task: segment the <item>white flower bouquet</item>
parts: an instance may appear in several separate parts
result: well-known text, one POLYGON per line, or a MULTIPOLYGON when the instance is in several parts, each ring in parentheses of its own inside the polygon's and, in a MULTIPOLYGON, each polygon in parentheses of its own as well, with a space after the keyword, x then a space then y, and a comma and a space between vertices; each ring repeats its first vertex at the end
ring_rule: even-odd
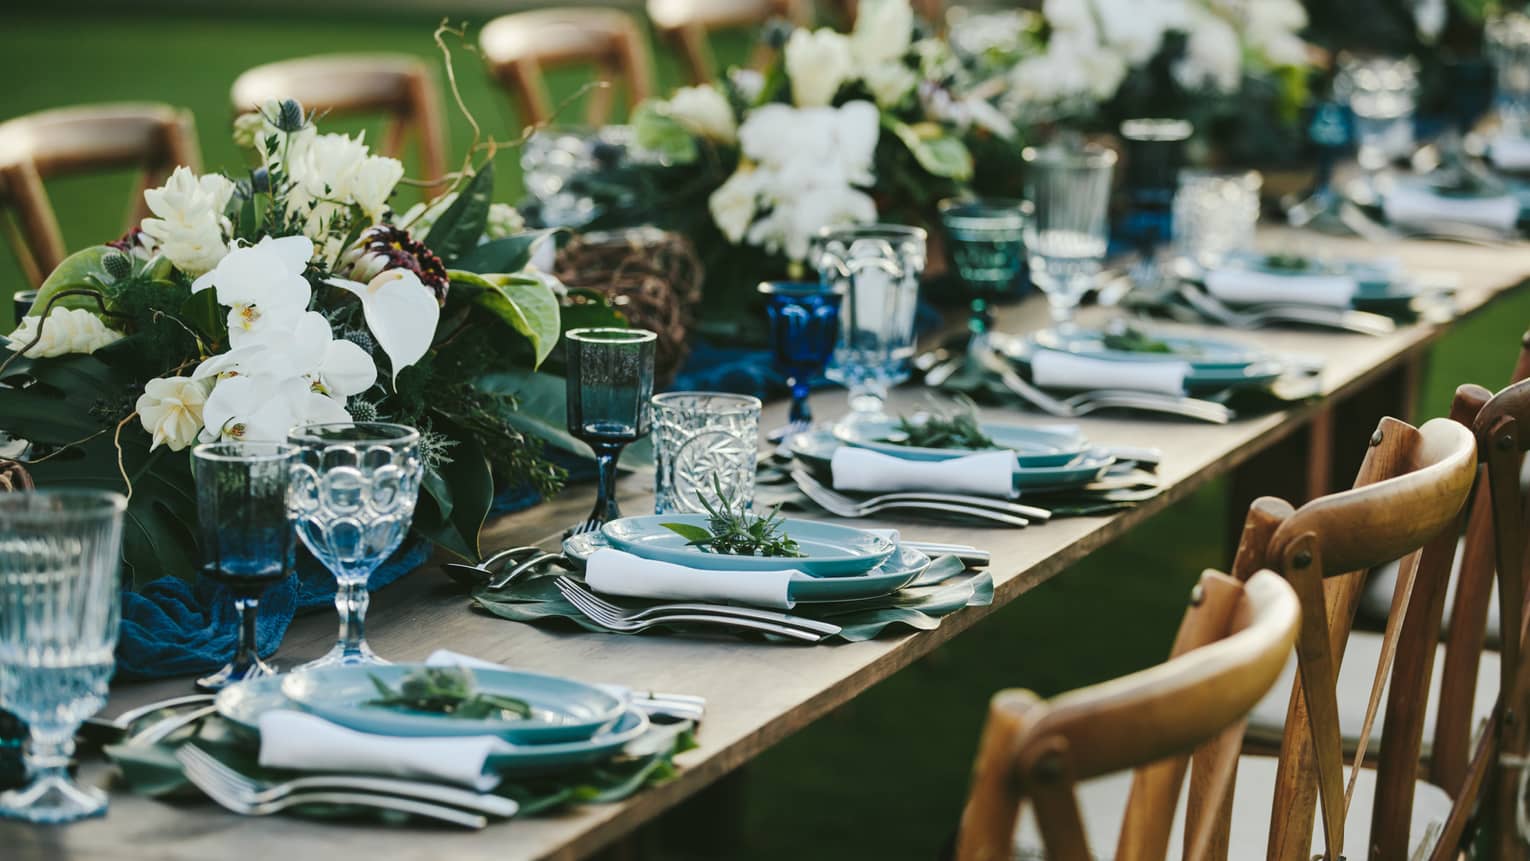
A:
POLYGON ((398 161, 372 154, 361 137, 321 133, 297 103, 287 100, 238 119, 235 137, 255 150, 257 167, 238 179, 177 168, 162 187, 144 192, 152 216, 122 239, 72 254, 44 282, 33 308, 0 349, 0 430, 30 443, 26 462, 39 484, 109 487, 130 496, 123 558, 139 583, 168 573, 190 577, 198 560, 195 499, 187 448, 200 440, 283 440, 290 427, 311 422, 381 418, 421 429, 427 475, 414 523, 416 532, 459 554, 472 556, 497 482, 553 490, 560 473, 539 458, 540 444, 517 429, 516 400, 503 375, 540 366, 560 337, 560 284, 527 264, 542 233, 526 233, 513 209, 490 202, 493 179, 488 166, 461 177, 448 194, 398 215, 388 204, 405 171, 398 161))

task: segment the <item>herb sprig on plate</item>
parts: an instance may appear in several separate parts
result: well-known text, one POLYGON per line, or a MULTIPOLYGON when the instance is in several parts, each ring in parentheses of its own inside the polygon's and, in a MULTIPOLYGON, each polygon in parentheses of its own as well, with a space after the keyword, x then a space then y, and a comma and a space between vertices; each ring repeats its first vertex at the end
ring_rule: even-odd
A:
POLYGON ((687 539, 689 545, 710 552, 727 555, 788 558, 799 558, 803 556, 797 543, 783 532, 783 522, 777 506, 764 516, 755 515, 733 501, 723 490, 715 473, 713 483, 718 502, 714 505, 703 496, 699 498, 708 515, 708 527, 673 522, 660 524, 687 539))
POLYGON ((1102 343, 1107 350, 1138 353, 1171 354, 1176 352, 1173 346, 1165 341, 1153 337, 1142 330, 1131 326, 1127 326, 1117 331, 1108 333, 1103 336, 1102 343))
POLYGON ((364 705, 438 714, 461 719, 514 719, 531 717, 531 709, 528 703, 519 699, 476 690, 474 677, 469 669, 454 667, 425 667, 405 675, 396 690, 373 674, 369 676, 379 694, 379 698, 368 701, 364 705))
POLYGON ((896 428, 903 436, 886 439, 886 443, 917 448, 978 450, 995 448, 995 442, 983 432, 977 419, 976 406, 969 398, 957 398, 957 408, 949 413, 935 406, 923 415, 915 417, 900 416, 896 428))

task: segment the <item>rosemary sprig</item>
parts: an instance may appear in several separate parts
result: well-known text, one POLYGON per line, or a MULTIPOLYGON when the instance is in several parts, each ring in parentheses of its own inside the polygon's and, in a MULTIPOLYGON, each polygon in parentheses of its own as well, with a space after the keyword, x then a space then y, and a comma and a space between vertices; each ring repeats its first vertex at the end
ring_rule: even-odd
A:
POLYGON ((708 514, 708 528, 682 523, 661 523, 664 527, 686 538, 689 545, 710 552, 728 555, 786 558, 799 558, 803 556, 797 543, 782 531, 783 524, 778 505, 763 517, 752 514, 742 507, 735 509, 735 504, 722 489, 719 478, 714 473, 713 483, 718 502, 714 505, 701 495, 701 502, 708 514))
POLYGON ((1102 343, 1105 349, 1126 352, 1165 354, 1175 353, 1174 348, 1165 341, 1155 338, 1134 327, 1128 326, 1118 331, 1108 333, 1103 336, 1102 343))
POLYGON ((896 427, 902 436, 883 440, 891 444, 923 448, 981 450, 995 447, 993 440, 982 432, 976 413, 976 404, 967 398, 957 398, 957 410, 947 413, 932 405, 931 410, 919 417, 900 416, 896 427))
POLYGON ((1280 272, 1302 272, 1312 268, 1312 261, 1306 256, 1293 252, 1273 253, 1265 255, 1263 261, 1264 267, 1270 270, 1280 272))
POLYGON ((379 698, 367 701, 365 705, 439 714, 461 719, 509 719, 531 717, 531 708, 527 703, 515 698, 477 691, 472 672, 466 668, 448 667, 425 667, 405 675, 396 691, 373 674, 369 676, 379 694, 379 698))

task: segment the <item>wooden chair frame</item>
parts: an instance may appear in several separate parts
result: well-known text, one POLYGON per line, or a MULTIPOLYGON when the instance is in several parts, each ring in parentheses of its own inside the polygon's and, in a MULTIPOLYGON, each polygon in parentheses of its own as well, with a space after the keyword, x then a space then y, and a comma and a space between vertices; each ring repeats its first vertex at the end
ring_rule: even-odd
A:
POLYGON ((43 183, 52 177, 137 167, 142 171, 128 212, 127 227, 133 229, 148 212, 142 191, 160 185, 173 169, 182 164, 197 170, 200 160, 194 122, 188 111, 157 103, 110 103, 49 110, 19 117, 0 124, 0 207, 12 210, 13 223, 8 223, 8 233, 29 283, 37 287, 68 254, 62 231, 43 183))
MULTIPOLYGON (((1240 732, 1248 711, 1273 684, 1289 654, 1298 626, 1297 600, 1290 587, 1269 571, 1253 575, 1246 583, 1209 570, 1202 575, 1174 644, 1175 656, 1159 666, 1043 701, 1025 690, 1002 691, 993 698, 977 756, 972 789, 962 818, 956 857, 961 861, 983 861, 1009 857, 1022 802, 1033 803, 1048 857, 1062 861, 1092 860, 1074 792, 1078 781, 1135 767, 1134 786, 1116 856, 1120 859, 1162 859, 1167 850, 1174 814, 1192 748, 1230 732, 1240 732)), ((1215 822, 1193 822, 1189 858, 1208 858, 1215 822)), ((1233 761, 1200 793, 1221 809, 1219 798, 1230 790, 1233 761)))
MULTIPOLYGON (((519 12, 497 18, 485 25, 480 37, 480 49, 490 73, 511 94, 523 125, 541 125, 554 120, 554 107, 543 73, 546 69, 583 63, 594 65, 600 78, 610 83, 624 82, 629 110, 653 94, 653 62, 649 52, 647 37, 639 21, 616 9, 585 9, 576 7, 519 12), (492 43, 502 37, 495 31, 518 25, 528 27, 578 27, 580 15, 593 15, 614 20, 611 16, 622 16, 623 26, 610 28, 603 43, 591 49, 561 50, 548 49, 519 52, 512 57, 492 43)), ((609 120, 613 103, 613 87, 606 86, 591 90, 586 105, 586 120, 592 126, 601 126, 609 120)))
MULTIPOLYGON (((672 44, 684 61, 689 79, 694 85, 716 80, 717 66, 708 36, 715 31, 757 26, 775 18, 782 18, 798 26, 810 26, 814 16, 813 3, 808 0, 765 0, 761 3, 727 12, 706 13, 698 8, 688 15, 672 15, 655 0, 648 0, 648 16, 660 38, 672 44)), ((760 42, 754 49, 748 62, 749 66, 759 69, 768 61, 772 53, 768 46, 760 42)))
POLYGON ((417 137, 423 180, 434 183, 441 182, 447 171, 447 145, 445 120, 437 81, 428 63, 412 56, 388 54, 337 54, 303 57, 261 65, 247 70, 236 79, 229 94, 236 111, 252 111, 270 100, 297 99, 306 110, 337 115, 384 114, 388 119, 378 153, 401 159, 410 136, 417 137))

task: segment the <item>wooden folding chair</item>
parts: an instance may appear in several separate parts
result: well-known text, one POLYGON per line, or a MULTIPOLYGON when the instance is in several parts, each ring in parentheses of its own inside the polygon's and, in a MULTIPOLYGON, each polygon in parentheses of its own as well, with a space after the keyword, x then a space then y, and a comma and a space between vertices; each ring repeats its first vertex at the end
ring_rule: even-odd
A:
POLYGON ((409 137, 417 137, 423 180, 436 183, 446 174, 446 128, 438 86, 428 64, 415 56, 386 54, 336 54, 305 57, 271 63, 247 70, 236 79, 231 89, 231 101, 237 111, 251 111, 272 100, 295 99, 307 110, 336 115, 383 114, 389 118, 378 153, 401 159, 409 137))
MULTIPOLYGON (((1094 858, 1074 793, 1080 781, 1133 769, 1140 785, 1127 806, 1115 857, 1125 859, 1165 859, 1170 831, 1191 751, 1211 740, 1238 733, 1247 710, 1269 686, 1292 647, 1298 625, 1297 598, 1289 585, 1271 572, 1258 573, 1244 582, 1209 570, 1201 576, 1175 642, 1175 656, 1159 666, 1043 701, 1024 689, 1003 691, 993 698, 976 759, 973 781, 957 838, 958 861, 984 861, 1011 858, 1012 842, 1024 802, 1033 807, 1044 857, 1058 861, 1089 861, 1094 858)), ((1212 821, 1204 821, 1187 838, 1191 859, 1211 858, 1212 821)), ((1230 789, 1230 759, 1203 793, 1208 804, 1221 808, 1221 799, 1230 789)))
POLYGON ((142 191, 162 184, 166 176, 179 164, 197 168, 200 163, 193 119, 188 111, 157 103, 111 103, 55 109, 18 117, 0 124, 0 210, 11 210, 6 232, 29 282, 36 287, 68 254, 60 226, 43 183, 48 178, 138 167, 143 172, 129 207, 128 228, 135 227, 147 213, 142 191))
MULTIPOLYGON (((717 69, 708 36, 715 31, 759 26, 772 19, 783 19, 800 26, 810 26, 813 16, 812 3, 807 0, 647 0, 648 16, 659 35, 680 53, 685 63, 690 80, 694 83, 703 83, 716 79, 717 69)), ((759 67, 768 56, 769 49, 762 44, 756 46, 750 65, 759 67)))
POLYGON ((587 122, 592 126, 605 125, 611 114, 613 86, 624 83, 629 110, 653 93, 652 63, 645 31, 626 11, 608 8, 575 7, 543 9, 500 16, 485 24, 480 36, 480 48, 491 74, 510 94, 521 121, 528 126, 546 123, 553 119, 554 107, 542 73, 546 68, 578 64, 592 64, 604 86, 591 90, 587 102, 587 122))

